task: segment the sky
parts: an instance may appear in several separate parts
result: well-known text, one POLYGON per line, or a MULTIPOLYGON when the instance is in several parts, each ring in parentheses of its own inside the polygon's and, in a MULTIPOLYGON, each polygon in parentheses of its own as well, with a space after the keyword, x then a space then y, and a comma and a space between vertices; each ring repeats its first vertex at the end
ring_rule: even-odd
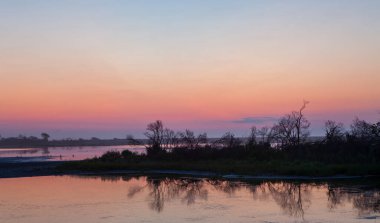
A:
POLYGON ((352 119, 356 117, 373 122, 380 120, 380 0, 291 0, 287 1, 257 0, 159 0, 124 1, 118 0, 0 0, 0 135, 7 137, 20 134, 37 135, 46 131, 54 138, 87 138, 92 136, 104 138, 123 137, 130 133, 140 138, 148 122, 161 119, 166 126, 176 130, 191 129, 197 132, 206 132, 211 136, 219 136, 228 130, 244 137, 252 125, 261 126, 270 125, 283 115, 301 107, 303 100, 310 101, 304 113, 311 122, 311 135, 323 135, 323 123, 329 119, 342 122, 348 127, 352 119))

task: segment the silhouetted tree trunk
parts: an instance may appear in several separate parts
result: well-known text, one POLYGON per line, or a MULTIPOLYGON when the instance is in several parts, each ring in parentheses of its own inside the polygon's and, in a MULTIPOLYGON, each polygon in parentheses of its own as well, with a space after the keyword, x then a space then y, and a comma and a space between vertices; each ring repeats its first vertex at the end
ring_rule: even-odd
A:
POLYGON ((148 155, 153 153, 155 154, 161 151, 162 150, 162 146, 164 134, 164 130, 162 121, 158 120, 154 122, 149 124, 148 125, 146 129, 145 135, 148 139, 148 144, 147 149, 148 155))

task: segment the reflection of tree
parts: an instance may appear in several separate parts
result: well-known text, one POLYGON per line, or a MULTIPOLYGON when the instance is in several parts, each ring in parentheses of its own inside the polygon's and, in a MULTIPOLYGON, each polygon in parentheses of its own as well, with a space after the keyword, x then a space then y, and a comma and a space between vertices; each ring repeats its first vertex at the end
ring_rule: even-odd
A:
POLYGON ((249 191, 252 193, 252 198, 255 200, 266 200, 271 196, 269 191, 266 185, 267 184, 262 183, 261 184, 255 185, 251 185, 247 186, 249 191))
POLYGON ((96 176, 92 175, 82 175, 76 176, 74 175, 70 177, 78 178, 76 177, 83 179, 99 179, 104 182, 117 182, 122 180, 127 182, 133 179, 139 179, 139 177, 129 176, 123 176, 105 175, 96 176))
POLYGON ((231 197, 240 190, 245 190, 252 194, 253 199, 265 200, 272 197, 276 204, 287 214, 291 216, 303 218, 305 211, 311 204, 311 188, 321 188, 327 191, 328 206, 331 210, 337 208, 340 204, 347 203, 352 203, 353 207, 358 210, 359 215, 363 215, 380 212, 380 190, 376 188, 369 188, 365 189, 353 186, 339 186, 332 184, 324 183, 316 184, 308 183, 278 182, 272 182, 250 183, 238 181, 231 181, 215 179, 178 178, 162 177, 164 178, 154 177, 113 176, 106 175, 102 176, 81 176, 81 178, 99 178, 103 181, 129 181, 135 178, 141 182, 137 185, 129 185, 127 195, 129 199, 140 193, 147 192, 149 199, 149 207, 153 210, 159 212, 163 211, 165 203, 174 200, 178 200, 187 205, 191 205, 197 202, 197 200, 208 200, 208 190, 216 190, 224 193, 231 197))
MULTIPOLYGON (((273 183, 269 182, 258 185, 250 184, 244 184, 240 182, 220 180, 199 180, 186 178, 178 179, 162 178, 164 179, 151 178, 153 179, 147 178, 147 185, 150 191, 149 196, 151 199, 150 208, 159 212, 163 210, 165 201, 169 201, 175 199, 180 199, 188 205, 195 203, 196 199, 200 199, 207 200, 208 186, 231 196, 239 190, 246 187, 253 195, 261 194, 260 199, 266 199, 270 195, 281 208, 289 215, 297 217, 303 217, 304 213, 304 205, 308 206, 310 204, 309 193, 309 187, 305 184, 281 183, 273 183)), ((142 187, 137 188, 135 187, 130 189, 129 197, 140 191, 144 188, 142 187)))
POLYGON ((151 199, 150 207, 154 210, 159 212, 163 210, 164 204, 165 201, 169 201, 178 198, 188 205, 195 203, 196 199, 201 199, 206 200, 208 192, 204 187, 204 181, 186 178, 184 179, 171 179, 167 178, 161 179, 155 179, 147 178, 148 188, 152 191, 150 191, 149 195, 151 199))
POLYGON ((160 212, 163 210, 165 202, 175 199, 180 199, 184 203, 190 205, 196 202, 196 199, 201 199, 206 200, 208 193, 208 186, 231 196, 239 190, 246 187, 253 195, 262 194, 258 197, 261 199, 266 199, 270 195, 283 210, 289 215, 299 217, 303 217, 304 213, 304 203, 310 204, 308 185, 288 183, 264 183, 259 185, 247 184, 242 184, 241 182, 218 180, 204 180, 185 178, 178 179, 162 178, 149 178, 148 176, 146 186, 131 187, 128 194, 128 197, 132 197, 137 193, 148 187, 149 189, 149 196, 151 200, 149 205, 151 209, 160 212))
POLYGON ((164 205, 165 189, 163 185, 160 181, 156 180, 152 180, 149 185, 150 185, 151 190, 150 194, 149 194, 152 199, 150 203, 150 207, 152 210, 156 210, 157 212, 161 212, 163 209, 164 205))
POLYGON ((363 215, 372 213, 376 212, 380 212, 380 195, 379 191, 368 191, 368 192, 357 194, 356 195, 353 199, 353 206, 358 209, 359 213, 359 215, 363 215))
POLYGON ((222 180, 207 180, 207 183, 213 186, 216 190, 221 191, 231 196, 238 190, 242 188, 243 184, 242 186, 241 182, 228 181, 222 180))
POLYGON ((372 213, 376 213, 380 212, 380 194, 379 190, 372 189, 370 190, 363 190, 359 188, 351 187, 340 187, 329 185, 328 188, 328 207, 331 209, 335 209, 340 205, 344 203, 349 202, 353 204, 353 207, 357 209, 359 216, 371 214, 372 213))
POLYGON ((342 195, 345 193, 342 193, 342 189, 340 188, 335 188, 328 187, 328 193, 327 191, 328 199, 328 207, 330 210, 334 209, 339 205, 342 203, 342 195))
POLYGON ((301 217, 303 218, 304 214, 304 206, 305 204, 309 205, 311 201, 310 202, 309 196, 310 190, 307 185, 303 184, 283 183, 278 183, 274 184, 272 183, 268 183, 268 188, 273 198, 280 207, 287 213, 292 216, 301 217))

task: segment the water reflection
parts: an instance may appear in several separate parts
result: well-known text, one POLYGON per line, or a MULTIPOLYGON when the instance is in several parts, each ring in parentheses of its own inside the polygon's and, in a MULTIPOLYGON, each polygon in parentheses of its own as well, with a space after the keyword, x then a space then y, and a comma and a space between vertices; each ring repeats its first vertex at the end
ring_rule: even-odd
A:
POLYGON ((358 187, 341 187, 333 185, 328 185, 328 199, 329 209, 333 210, 345 203, 352 203, 353 207, 357 209, 359 216, 365 216, 369 215, 373 213, 380 213, 380 193, 379 189, 375 187, 371 188, 366 187, 362 188, 364 186, 358 187))
POLYGON ((97 178, 103 181, 110 181, 114 182, 119 181, 142 180, 143 184, 139 185, 135 185, 128 188, 127 198, 131 199, 138 194, 143 193, 148 194, 148 204, 151 210, 158 212, 162 212, 167 202, 178 200, 185 205, 192 205, 199 201, 207 201, 210 189, 221 192, 232 199, 236 192, 243 190, 248 191, 252 196, 252 200, 266 201, 270 199, 274 201, 286 215, 298 218, 304 218, 305 212, 312 204, 312 189, 326 190, 328 209, 335 210, 338 206, 349 203, 357 210, 358 217, 380 213, 380 193, 378 187, 364 188, 360 185, 341 185, 333 183, 316 183, 294 182, 275 181, 253 182, 231 181, 216 179, 183 178, 148 176, 149 177, 129 176, 80 176, 80 178, 97 178))
MULTIPOLYGON (((188 205, 194 204, 197 199, 202 199, 206 200, 208 192, 203 181, 191 179, 168 179, 170 178, 161 179, 147 178, 147 186, 150 192, 149 191, 150 200, 149 205, 151 209, 160 212, 163 210, 165 202, 174 199, 180 199, 184 203, 188 205)), ((130 198, 132 193, 129 193, 130 198)))
POLYGON ((310 185, 304 184, 282 183, 267 183, 267 187, 271 195, 277 204, 288 214, 292 216, 301 217, 303 218, 304 214, 304 208, 308 208, 311 202, 310 197, 310 185))
POLYGON ((89 158, 98 157, 106 152, 111 150, 122 151, 127 149, 133 152, 139 153, 143 153, 145 151, 145 147, 143 146, 119 145, 121 146, 94 146, 72 147, 52 147, 30 148, 0 148, 0 162, 7 161, 19 162, 38 161, 58 161, 81 160, 89 158))

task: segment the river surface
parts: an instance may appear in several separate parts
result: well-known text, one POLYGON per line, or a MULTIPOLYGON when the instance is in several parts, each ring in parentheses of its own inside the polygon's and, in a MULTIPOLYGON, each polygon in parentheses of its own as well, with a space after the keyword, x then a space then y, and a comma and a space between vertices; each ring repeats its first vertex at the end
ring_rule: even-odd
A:
POLYGON ((108 151, 122 151, 127 149, 133 152, 142 153, 146 152, 144 146, 119 145, 121 146, 94 146, 72 147, 57 147, 35 148, 0 148, 0 162, 32 162, 41 161, 63 161, 82 160, 84 159, 98 157, 108 151))
POLYGON ((259 182, 228 181, 215 179, 176 177, 148 176, 49 176, 45 177, 17 178, 0 179, 0 223, 64 223, 73 222, 90 223, 105 222, 109 223, 142 222, 171 222, 175 223, 188 222, 213 222, 217 223, 232 222, 259 222, 263 223, 286 222, 380 222, 380 192, 377 181, 373 180, 362 181, 306 182, 263 181, 259 182))

